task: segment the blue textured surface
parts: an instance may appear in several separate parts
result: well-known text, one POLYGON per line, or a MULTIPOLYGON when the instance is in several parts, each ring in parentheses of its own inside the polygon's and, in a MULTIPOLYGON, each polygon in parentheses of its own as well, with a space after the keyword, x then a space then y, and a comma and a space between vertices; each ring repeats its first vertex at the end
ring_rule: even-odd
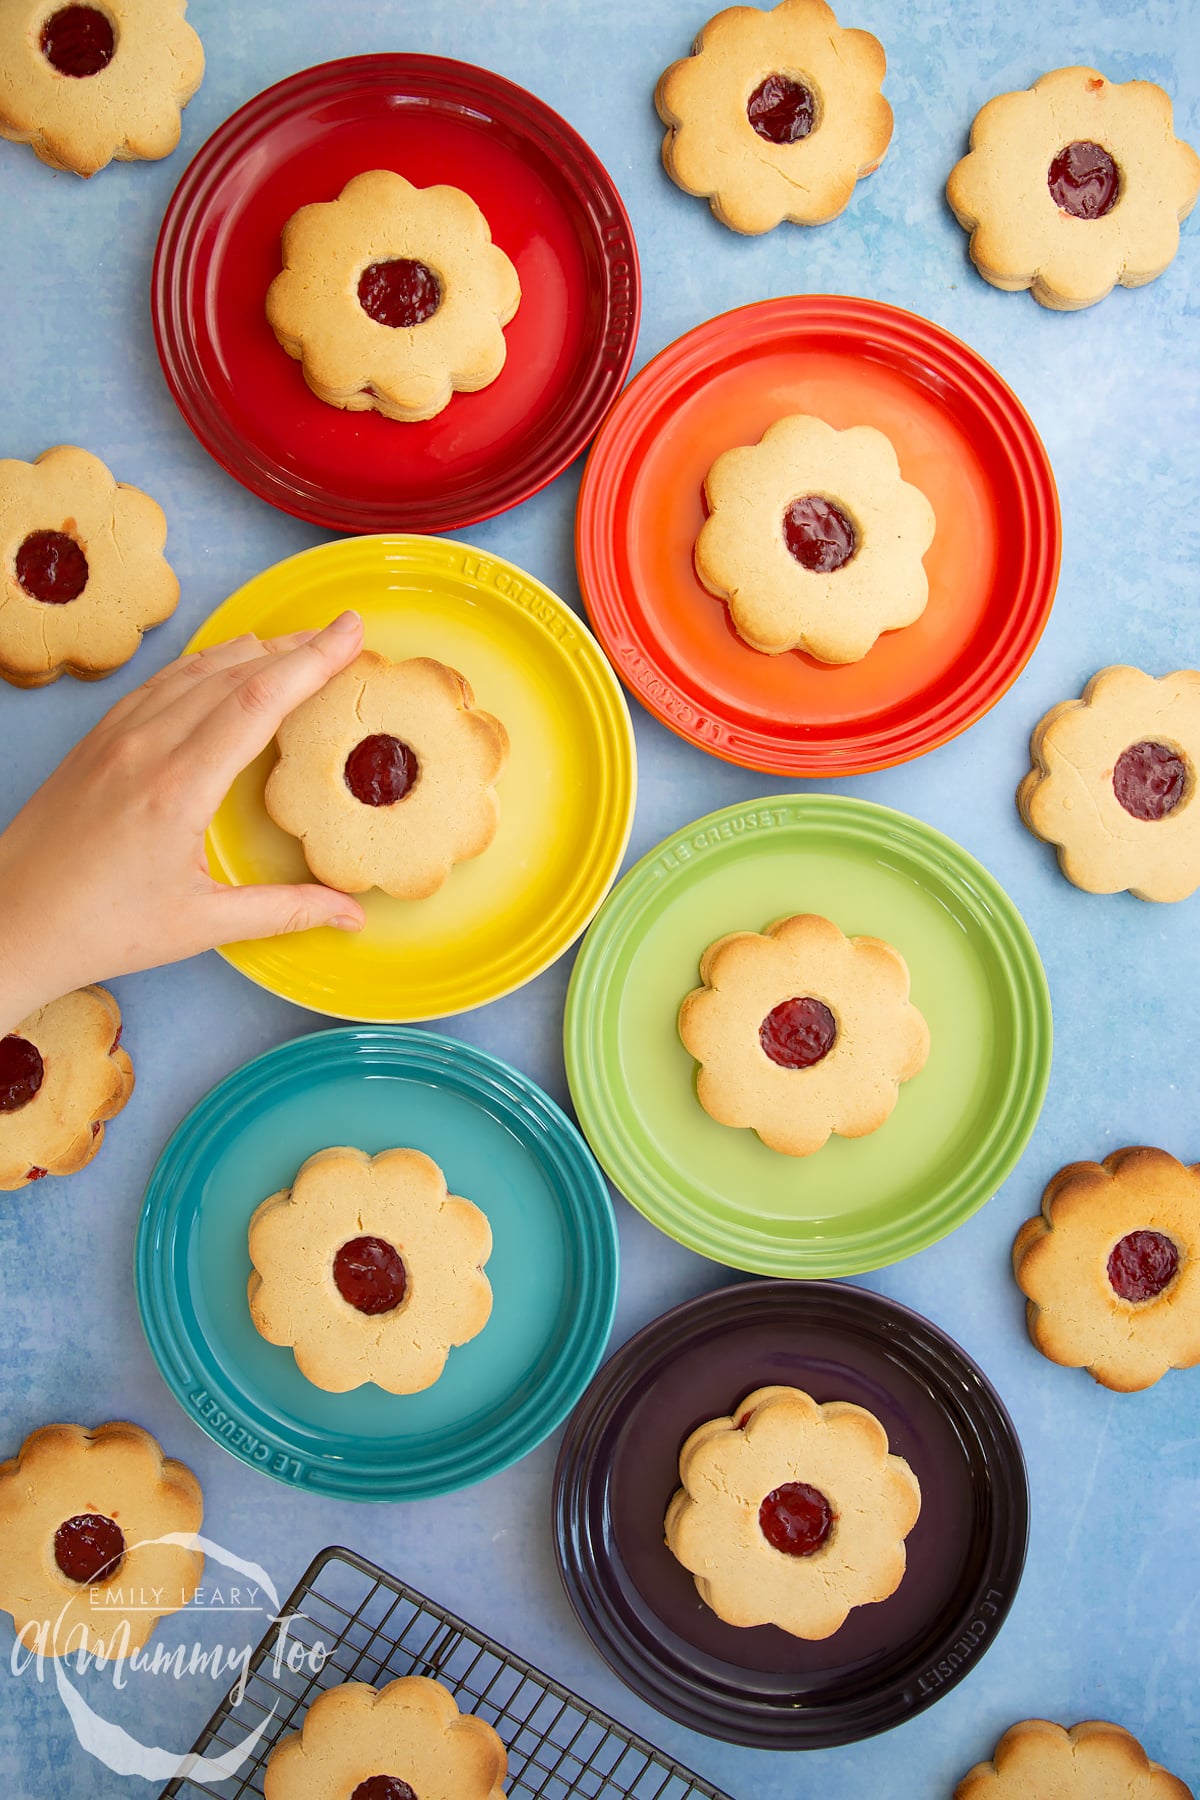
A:
MULTIPOLYGON (((662 174, 652 86, 709 14, 692 0, 383 4, 349 0, 327 7, 192 0, 209 65, 176 155, 161 165, 112 166, 87 184, 42 167, 27 149, 0 142, 4 299, 0 314, 0 451, 28 459, 58 441, 82 443, 165 506, 182 601, 129 666, 101 685, 0 692, 5 750, 0 807, 6 817, 101 711, 175 652, 212 608, 257 570, 323 537, 245 494, 197 446, 172 405, 155 359, 146 298, 157 223, 187 159, 231 110, 282 75, 326 58, 376 50, 426 51, 475 61, 528 86, 583 133, 614 176, 637 232, 646 296, 636 365, 716 311, 793 291, 860 293, 921 312, 971 343, 1010 382, 1042 433, 1059 481, 1065 546, 1058 598, 1044 639, 1016 686, 970 733, 912 765, 829 786, 911 811, 958 840, 993 871, 1025 915, 1046 963, 1056 1017, 1055 1060, 1045 1109, 1022 1162, 997 1196, 947 1240, 865 1282, 928 1315, 980 1361, 1010 1408, 1029 1460, 1033 1520, 1026 1577, 1008 1621, 978 1668, 927 1713, 883 1738, 798 1759, 711 1743, 661 1718, 608 1673, 577 1626, 555 1576, 548 1511, 554 1440, 488 1482, 446 1499, 365 1510, 287 1490, 228 1457, 181 1411, 157 1375, 137 1322, 130 1255, 140 1195, 162 1145, 190 1106, 243 1059, 321 1023, 253 987, 216 957, 117 983, 139 1087, 90 1169, 6 1199, 0 1211, 0 1451, 48 1420, 135 1417, 199 1473, 212 1537, 266 1567, 283 1593, 322 1544, 346 1539, 612 1711, 743 1800, 940 1796, 1016 1718, 1111 1716, 1138 1732, 1156 1757, 1194 1784, 1200 1774, 1200 1539, 1196 1534, 1198 1370, 1126 1397, 1044 1362, 1029 1345, 1009 1264, 1010 1241, 1058 1166, 1139 1141, 1198 1159, 1194 1042, 1200 987, 1200 898, 1168 908, 1078 893, 1019 823, 1012 799, 1034 721, 1106 663, 1128 660, 1156 674, 1197 661, 1200 215, 1184 225, 1180 254, 1160 281, 1076 315, 1053 315, 976 277, 942 191, 977 108, 988 98, 1070 62, 1092 62, 1113 79, 1151 78, 1174 95, 1178 134, 1200 143, 1200 33, 1189 5, 1087 0, 1007 14, 988 0, 859 0, 842 21, 874 30, 886 46, 897 132, 886 160, 831 226, 739 239, 662 174)), ((54 1689, 0 1669, 0 1784, 7 1795, 111 1800, 149 1790, 84 1756, 54 1689)), ((642 781, 629 863, 683 820, 782 785, 708 759, 637 712, 642 781)), ((512 1061, 565 1102, 559 1029, 569 956, 525 990, 445 1028, 512 1061)), ((463 535, 530 570, 578 606, 571 547, 578 463, 532 501, 463 535)), ((618 1201, 623 1255, 616 1337, 728 1276, 660 1236, 618 1201)), ((199 1673, 184 1682, 136 1676, 121 1694, 97 1687, 96 1706, 152 1742, 184 1746, 218 1699, 219 1687, 199 1673)), ((262 1622, 214 1620, 245 1642, 262 1622)))

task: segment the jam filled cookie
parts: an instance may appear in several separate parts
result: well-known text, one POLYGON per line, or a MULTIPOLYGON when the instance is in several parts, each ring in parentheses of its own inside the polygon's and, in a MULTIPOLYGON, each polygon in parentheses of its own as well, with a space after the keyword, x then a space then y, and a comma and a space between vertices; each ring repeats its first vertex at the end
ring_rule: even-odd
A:
POLYGON ((1192 1800, 1192 1790, 1158 1763, 1151 1761, 1137 1739, 1121 1726, 1100 1720, 1084 1721, 1068 1729, 1046 1720, 1033 1718, 1014 1725, 1002 1736, 990 1760, 972 1767, 954 1789, 954 1800, 1137 1800, 1192 1800))
POLYGON ((423 1676, 405 1676, 392 1681, 380 1690, 361 1682, 347 1682, 323 1692, 308 1709, 301 1731, 287 1735, 271 1752, 264 1775, 264 1800, 379 1800, 503 1800, 508 1753, 493 1727, 474 1715, 460 1713, 452 1693, 439 1682, 423 1676))
POLYGON ((1171 100, 1161 88, 1144 80, 1113 84, 1092 67, 1069 67, 1044 75, 1031 89, 1000 95, 987 103, 972 122, 969 154, 954 167, 945 189, 951 209, 970 237, 970 256, 979 273, 993 286, 1012 291, 1030 288, 1036 301, 1055 310, 1078 310, 1102 300, 1116 284, 1140 287, 1163 273, 1178 250, 1180 221, 1190 212, 1200 191, 1200 156, 1173 135, 1171 100))
POLYGON ((921 1503, 919 1483, 906 1460, 889 1452, 886 1429, 870 1411, 845 1401, 819 1404, 800 1389, 775 1386, 753 1392, 730 1417, 706 1421, 683 1444, 679 1464, 681 1486, 669 1505, 665 1525, 667 1547, 693 1576, 701 1599, 726 1623, 743 1627, 772 1624, 796 1637, 817 1641, 836 1633, 853 1607, 883 1601, 898 1588, 906 1568, 905 1539, 917 1521, 921 1503))
POLYGON ((449 1194, 441 1168, 421 1151, 397 1147, 372 1157, 356 1149, 334 1146, 308 1158, 290 1188, 270 1196, 257 1207, 249 1226, 249 1251, 254 1270, 249 1279, 248 1298, 254 1326, 269 1343, 292 1347, 299 1370, 314 1386, 340 1393, 370 1382, 394 1394, 412 1393, 430 1387, 442 1373, 450 1349, 478 1336, 490 1316, 493 1294, 483 1270, 493 1243, 487 1217, 471 1201, 449 1194))
POLYGON ((842 29, 824 0, 784 0, 771 11, 739 6, 720 12, 701 29, 690 56, 669 66, 658 82, 654 103, 667 130, 661 156, 668 175, 684 191, 707 199, 718 220, 742 234, 760 234, 785 221, 815 226, 843 212, 858 181, 881 163, 892 134, 892 111, 880 90, 887 62, 881 44, 867 31, 842 29))
POLYGON ((86 1651, 118 1661, 145 1644, 159 1619, 189 1604, 200 1581, 205 1559, 193 1543, 202 1519, 202 1494, 195 1476, 180 1462, 166 1458, 156 1440, 140 1426, 115 1421, 93 1429, 58 1423, 33 1431, 14 1458, 0 1464, 0 1608, 11 1613, 20 1642, 53 1657, 86 1651))
POLYGON ((1097 672, 1079 699, 1058 703, 1037 723, 1030 741, 1032 766, 1017 790, 1017 804, 1023 821, 1035 836, 1057 847, 1060 869, 1075 886, 1095 894, 1128 890, 1144 900, 1168 902, 1187 898, 1200 884, 1200 805, 1196 800, 1197 772, 1200 767, 1200 672, 1185 669, 1156 679, 1132 667, 1114 666, 1097 672))
POLYGON ((180 585, 163 555, 167 526, 158 503, 137 488, 117 482, 101 459, 75 446, 58 446, 43 453, 32 464, 14 459, 0 460, 0 677, 21 688, 43 687, 67 673, 82 679, 99 679, 132 658, 145 630, 168 618, 177 604, 180 585))
POLYGON ((501 815, 495 786, 508 757, 508 736, 499 720, 475 706, 472 688, 458 672, 428 657, 394 663, 374 652, 366 651, 284 720, 277 735, 280 756, 266 783, 265 806, 272 820, 301 841, 308 866, 318 880, 345 892, 359 893, 375 886, 401 899, 424 899, 443 885, 455 864, 481 855, 495 836, 501 815))
POLYGON ((872 937, 847 938, 834 923, 815 915, 795 915, 761 933, 737 932, 718 939, 705 950, 699 968, 702 985, 684 998, 677 1023, 683 1044, 699 1065, 695 1086, 700 1104, 720 1124, 753 1129, 769 1149, 803 1157, 820 1149, 831 1133, 857 1138, 880 1128, 895 1107, 900 1083, 916 1075, 926 1063, 930 1039, 925 1019, 910 1001, 908 967, 894 947, 872 937))
POLYGON ((1149 1388, 1170 1368, 1188 1368, 1200 1361, 1200 1165, 1188 1168, 1160 1149, 1136 1147, 1115 1151, 1101 1163, 1081 1162, 1065 1167, 1047 1184, 1040 1214, 1023 1224, 1013 1246, 1013 1273, 1027 1300, 1027 1324, 1034 1346, 1050 1360, 1069 1367, 1084 1367, 1104 1386, 1125 1392, 1149 1388))
POLYGON ((704 495, 709 514, 695 543, 695 568, 704 587, 727 603, 733 628, 750 647, 771 655, 798 648, 827 664, 843 664, 865 657, 880 634, 912 623, 927 606, 928 583, 922 559, 935 534, 935 515, 924 493, 902 479, 894 448, 884 434, 866 425, 838 431, 816 417, 792 414, 773 423, 756 446, 733 448, 717 458, 704 480, 704 495))
POLYGON ((58 1176, 76 1172, 92 1160, 104 1140, 104 1124, 123 1109, 134 1088, 134 1073, 128 1054, 120 1047, 121 1017, 116 1001, 104 988, 93 986, 72 992, 40 1008, 0 1040, 0 1190, 16 1190, 48 1174, 58 1176))
POLYGON ((186 0, 103 0, 103 5, 71 4, 56 7, 45 0, 5 0, 0 12, 0 136, 31 145, 36 155, 51 167, 90 176, 113 160, 158 160, 172 153, 180 139, 182 109, 197 91, 204 73, 204 52, 199 37, 185 21, 186 0))
POLYGON ((300 363, 309 388, 325 403, 351 410, 374 410, 399 421, 423 421, 442 411, 456 391, 474 392, 496 380, 504 365, 507 348, 503 330, 521 301, 519 279, 510 258, 493 242, 485 217, 467 193, 447 185, 419 189, 392 170, 374 170, 352 178, 336 201, 306 205, 290 218, 282 231, 283 269, 267 290, 267 317, 279 342, 300 363))

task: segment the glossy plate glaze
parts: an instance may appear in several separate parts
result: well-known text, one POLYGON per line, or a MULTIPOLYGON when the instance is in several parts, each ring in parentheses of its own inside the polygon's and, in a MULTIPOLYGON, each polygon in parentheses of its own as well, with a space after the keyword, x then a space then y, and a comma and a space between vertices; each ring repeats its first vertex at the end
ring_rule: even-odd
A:
POLYGON ((872 1292, 826 1283, 752 1281, 697 1297, 654 1321, 617 1350, 593 1380, 568 1423, 557 1464, 553 1507, 560 1575, 582 1626, 617 1674, 660 1711, 707 1735, 772 1749, 815 1748, 857 1741, 918 1714, 969 1673, 1009 1610, 1022 1573, 1028 1531, 1028 1492, 1022 1453, 1008 1414, 984 1374, 955 1343, 922 1317, 872 1292), (727 1416, 758 1385, 800 1386, 817 1400, 847 1400, 866 1407, 886 1426, 890 1449, 908 1459, 922 1490, 921 1514, 906 1542, 907 1570, 898 1590, 884 1602, 854 1609, 831 1639, 808 1643, 772 1627, 729 1627, 699 1600, 692 1578, 666 1549, 662 1520, 678 1482, 678 1452, 688 1434, 706 1419, 727 1416))
POLYGON ((471 1046, 430 1033, 399 1028, 337 1028, 287 1042, 246 1064, 218 1084, 179 1125, 156 1163, 145 1194, 134 1253, 138 1306, 152 1352, 167 1385, 196 1423, 240 1460, 292 1486, 355 1501, 426 1498, 482 1480, 528 1453, 560 1423, 593 1373, 609 1334, 617 1290, 617 1232, 605 1182, 577 1132, 553 1102, 525 1076, 471 1046), (308 1155, 340 1143, 373 1153, 394 1145, 421 1148, 443 1167, 450 1190, 474 1200, 491 1222, 494 1246, 486 1271, 493 1290, 493 1313, 479 1337, 451 1351, 443 1376, 424 1393, 395 1397, 370 1384, 340 1396, 316 1388, 299 1373, 290 1349, 269 1345, 254 1329, 246 1300, 248 1220, 261 1199, 288 1186, 308 1155))
POLYGON ((436 57, 389 53, 345 59, 301 71, 257 95, 220 126, 187 168, 163 219, 152 276, 152 314, 160 360, 174 399, 201 443, 228 472, 269 503, 334 531, 452 530, 507 509, 541 488, 584 448, 625 379, 636 340, 641 301, 637 255, 627 214, 605 169, 575 131, 533 95, 485 69, 436 57), (269 328, 264 309, 267 288, 280 267, 280 233, 289 216, 305 203, 334 200, 354 174, 392 168, 420 187, 448 182, 473 197, 522 280, 522 302, 506 332, 508 359, 498 380, 476 394, 457 394, 434 420, 409 424, 337 409, 317 400, 269 328))
POLYGON ((673 1238, 723 1264, 773 1276, 834 1276, 878 1268, 922 1249, 954 1228, 991 1196, 1013 1167, 1036 1122, 1050 1072, 1052 1025, 1047 983, 1035 945, 1011 901, 988 872, 958 845, 918 820, 867 801, 787 793, 722 809, 683 828, 644 857, 613 891, 586 937, 573 971, 565 1013, 566 1066, 574 1105, 585 1134, 613 1182, 649 1220, 673 1238), (779 918, 807 911, 829 917, 847 934, 881 937, 901 952, 910 969, 912 998, 930 1025, 931 1051, 923 1071, 902 1086, 894 1112, 878 1131, 856 1140, 833 1137, 812 1157, 794 1158, 769 1150, 752 1131, 719 1125, 702 1110, 695 1096, 695 1064, 678 1039, 679 1002, 698 984, 699 957, 711 942, 730 931, 760 931, 779 918))
POLYGON ((1036 429, 1010 389, 972 349, 926 319, 871 300, 815 295, 759 302, 707 321, 664 350, 629 384, 598 434, 586 465, 577 514, 576 550, 581 586, 596 633, 632 693, 663 723, 692 743, 741 766, 790 776, 851 774, 903 762, 957 735, 992 706, 1015 679, 1038 641, 1053 601, 1060 556, 1060 522, 1054 477, 1036 429), (861 662, 830 668, 797 651, 773 657, 754 651, 734 633, 725 605, 705 590, 693 570, 693 547, 704 518, 703 481, 716 456, 732 446, 754 444, 776 418, 812 412, 840 430, 863 423, 883 430, 897 449, 902 475, 927 493, 937 517, 936 537, 925 559, 931 597, 919 621, 881 638, 861 662))
MULTIPOLYGON (((426 900, 404 902, 374 890, 363 896, 368 922, 360 935, 328 929, 225 947, 221 954, 255 981, 306 1008, 344 1018, 401 1022, 439 1017, 484 1004, 528 981, 555 960, 591 918, 619 867, 631 824, 637 780, 632 728, 621 687, 584 624, 543 585, 510 564, 452 541, 414 536, 377 536, 326 543, 271 567, 234 594, 211 615, 187 646, 195 650, 251 630, 265 636, 325 623, 350 604, 364 616, 366 645, 394 659, 426 655, 445 661, 467 677, 478 705, 502 719, 510 737, 510 757, 499 784, 502 825, 481 857, 456 866, 442 889, 426 900)), ((239 777, 211 825, 206 846, 213 875, 233 883, 309 880, 300 845, 267 817, 261 795, 276 753, 270 748, 239 777)))

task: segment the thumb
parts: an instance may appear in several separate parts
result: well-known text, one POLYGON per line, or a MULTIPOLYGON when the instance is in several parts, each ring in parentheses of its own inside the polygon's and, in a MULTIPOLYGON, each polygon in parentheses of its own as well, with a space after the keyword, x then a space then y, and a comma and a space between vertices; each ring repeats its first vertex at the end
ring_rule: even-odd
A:
POLYGON ((226 886, 213 896, 213 941, 218 944, 265 938, 330 925, 353 933, 364 925, 363 909, 357 900, 339 891, 315 884, 226 886))

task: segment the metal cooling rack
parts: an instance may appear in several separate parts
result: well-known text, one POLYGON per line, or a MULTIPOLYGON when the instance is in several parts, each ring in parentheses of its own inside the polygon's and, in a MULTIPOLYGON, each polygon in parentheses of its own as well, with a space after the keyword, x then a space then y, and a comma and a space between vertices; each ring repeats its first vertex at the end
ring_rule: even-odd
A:
POLYGON ((206 1796, 227 1800, 263 1795, 263 1768, 275 1742, 301 1725, 305 1711, 319 1692, 351 1679, 378 1685, 408 1673, 436 1677, 453 1692, 462 1710, 477 1714, 495 1727, 508 1750, 507 1800, 731 1800, 727 1796, 490 1638, 352 1551, 331 1546, 316 1557, 282 1608, 288 1643, 308 1651, 320 1643, 329 1654, 318 1674, 308 1664, 296 1674, 275 1653, 281 1627, 274 1625, 252 1655, 244 1694, 235 1711, 228 1695, 192 1748, 213 1758, 241 1743, 267 1717, 271 1720, 250 1761, 234 1777, 208 1785, 186 1776, 173 1778, 158 1798, 206 1796))

